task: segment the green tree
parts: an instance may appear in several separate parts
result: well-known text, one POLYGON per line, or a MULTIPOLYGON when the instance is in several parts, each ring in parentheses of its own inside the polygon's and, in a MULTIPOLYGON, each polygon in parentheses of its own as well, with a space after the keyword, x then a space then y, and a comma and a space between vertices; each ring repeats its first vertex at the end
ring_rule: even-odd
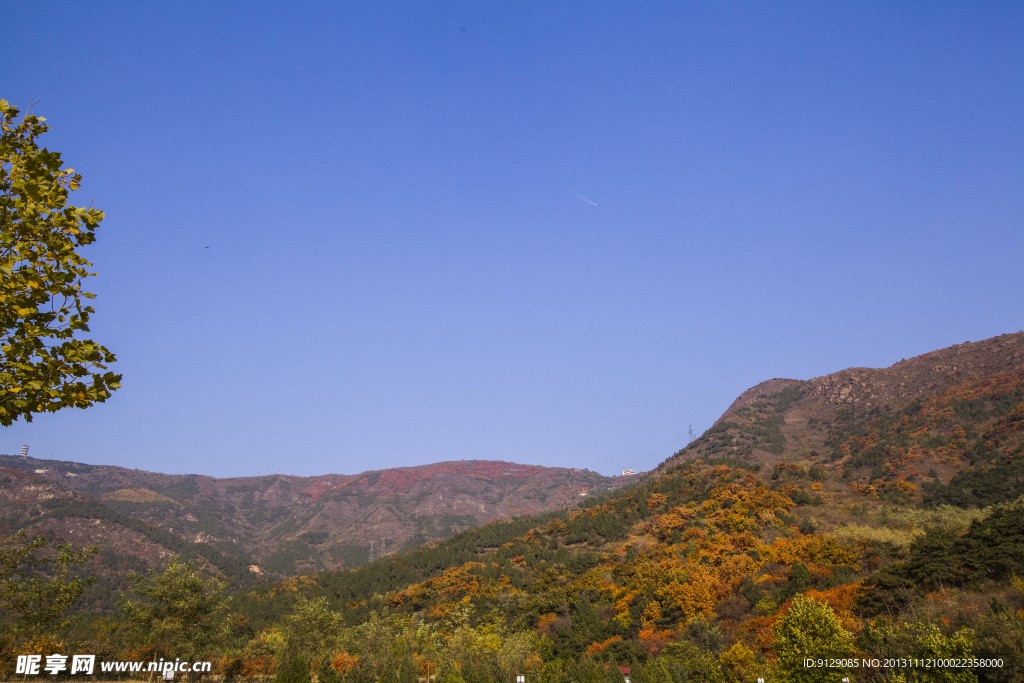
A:
POLYGON ((579 683, 602 683, 605 673, 603 664, 599 663, 590 656, 584 656, 580 661, 576 671, 573 680, 579 683))
POLYGON ((416 666, 412 656, 412 651, 408 648, 404 648, 398 664, 397 677, 398 683, 418 683, 419 678, 416 666))
POLYGON ((286 655, 284 663, 276 671, 273 683, 312 683, 309 665, 296 651, 293 650, 286 655))
POLYGON ((805 667, 804 659, 825 659, 840 660, 852 658, 854 651, 851 634, 843 629, 832 609, 828 605, 797 594, 786 613, 777 623, 774 630, 778 660, 777 671, 778 680, 784 683, 837 683, 850 674, 851 669, 840 667, 805 667))
MULTIPOLYGON (((560 658, 554 660, 545 662, 539 678, 539 683, 570 683, 574 680, 567 675, 565 664, 560 658)), ((472 683, 483 683, 483 681, 478 679, 472 683)))
POLYGON ((701 650, 717 655, 724 649, 724 638, 717 624, 712 624, 700 614, 689 621, 683 632, 688 640, 695 644, 701 650))
POLYGON ((651 657, 646 663, 632 671, 630 679, 632 683, 673 683, 673 677, 669 667, 669 661, 667 657, 651 657))
POLYGON ((436 680, 440 683, 465 683, 458 666, 453 662, 446 660, 441 663, 436 680))
POLYGON ((524 672, 527 660, 536 653, 538 636, 534 631, 518 631, 507 635, 503 640, 497 655, 498 664, 505 675, 507 680, 514 681, 517 675, 524 672))
POLYGON ((613 658, 604 665, 606 666, 604 679, 605 683, 625 683, 625 679, 615 659, 613 658))
POLYGON ((685 680, 697 680, 709 683, 726 683, 717 658, 712 651, 699 648, 691 642, 687 641, 668 644, 662 651, 663 656, 658 658, 665 666, 664 671, 659 673, 667 674, 674 680, 681 678, 685 680))
POLYGON ((332 646, 335 642, 337 629, 341 619, 340 615, 330 609, 324 596, 312 600, 300 595, 292 611, 283 620, 287 640, 307 662, 314 663, 318 660, 328 660, 332 646))
MULTIPOLYGON (((934 624, 923 622, 913 622, 896 626, 888 625, 875 629, 883 646, 881 651, 891 657, 924 660, 966 658, 971 657, 974 635, 971 629, 964 628, 947 636, 934 624)), ((978 679, 973 670, 962 668, 924 668, 906 667, 893 674, 892 680, 897 683, 976 683, 978 679)))
POLYGON ((330 662, 329 658, 324 658, 321 661, 317 674, 317 683, 342 683, 342 676, 334 669, 330 662))
POLYGON ((95 241, 95 231, 105 214, 97 209, 70 206, 67 195, 80 187, 81 176, 72 169, 64 169, 60 154, 38 147, 37 138, 49 129, 43 118, 30 114, 18 119, 19 110, 0 99, 0 355, 0 424, 8 426, 21 417, 30 422, 34 413, 52 412, 69 407, 85 408, 107 399, 120 385, 121 376, 106 370, 116 359, 110 351, 91 340, 75 337, 89 330, 88 323, 94 309, 83 302, 95 296, 81 288, 83 279, 96 274, 88 271, 91 265, 76 250, 95 241))
POLYGON ((99 551, 94 547, 78 552, 70 544, 50 543, 44 535, 28 541, 25 530, 20 530, 17 534, 0 540, 0 609, 12 621, 5 626, 17 637, 27 637, 56 632, 66 627, 71 622, 64 613, 75 605, 92 579, 69 578, 70 569, 81 566, 99 551))
POLYGON ((578 647, 582 649, 592 642, 599 641, 604 633, 603 625, 596 613, 592 604, 585 596, 580 595, 577 599, 571 622, 571 634, 578 647))
POLYGON ((226 584, 213 578, 205 582, 195 574, 193 562, 183 562, 173 555, 165 572, 151 570, 147 576, 130 574, 131 590, 136 599, 125 596, 118 603, 129 624, 130 637, 135 643, 151 650, 153 658, 162 657, 169 659, 200 659, 225 642, 229 635, 229 599, 223 592, 226 584))
POLYGON ((977 673, 981 683, 1007 683, 1024 680, 1024 614, 1014 612, 1004 606, 1000 609, 990 611, 977 623, 973 655, 979 658, 1003 658, 1003 667, 979 668, 977 673))

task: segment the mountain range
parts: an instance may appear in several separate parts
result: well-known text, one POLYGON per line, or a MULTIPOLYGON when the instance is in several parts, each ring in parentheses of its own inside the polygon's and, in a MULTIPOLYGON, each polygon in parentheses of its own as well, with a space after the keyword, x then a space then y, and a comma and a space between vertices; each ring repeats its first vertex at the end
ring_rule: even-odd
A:
POLYGON ((606 477, 587 469, 553 468, 496 461, 460 461, 343 475, 304 477, 281 475, 221 479, 198 475, 171 475, 117 467, 4 455, 0 460, 0 533, 8 534, 22 528, 72 542, 77 547, 97 546, 100 550, 96 571, 103 580, 92 590, 97 597, 113 589, 130 569, 138 571, 160 566, 171 553, 194 559, 238 586, 323 570, 348 569, 405 548, 436 540, 497 519, 534 514, 571 505, 586 496, 597 495, 625 484, 631 477, 606 477))
MULTIPOLYGON (((421 631, 479 632, 504 624, 531 640, 548 676, 578 662, 650 664, 656 655, 681 666, 679 676, 652 680, 752 681, 772 674, 794 641, 780 642, 796 605, 823 605, 822 620, 801 637, 801 657, 821 656, 825 632, 852 657, 893 661, 891 668, 856 670, 857 680, 939 680, 947 668, 926 679, 912 657, 998 658, 999 668, 963 669, 961 679, 997 683, 1024 680, 1024 478, 1024 332, 927 353, 883 369, 855 368, 812 380, 774 379, 744 392, 707 432, 655 469, 619 489, 585 499, 572 507, 480 526, 348 571, 318 573, 254 587, 238 596, 236 605, 256 644, 313 604, 329 607, 352 632, 390 618, 398 630, 412 623, 421 631)), ((370 647, 358 639, 347 643, 353 656, 367 656, 370 647)), ((812 680, 796 664, 791 677, 776 680, 812 680)), ((485 680, 468 666, 467 680, 485 680)))
MULTIPOLYGON (((795 506, 787 519, 808 534, 869 538, 892 532, 877 516, 887 507, 909 509, 948 504, 966 509, 1013 501, 1024 492, 1024 332, 931 352, 881 369, 853 368, 811 380, 772 379, 742 393, 706 433, 647 474, 609 478, 590 471, 485 461, 460 461, 347 475, 300 477, 278 475, 225 479, 193 475, 168 475, 121 468, 0 455, 0 528, 6 534, 23 527, 101 550, 93 570, 100 578, 90 594, 93 607, 110 606, 128 571, 159 567, 171 552, 196 561, 200 567, 229 579, 239 590, 263 582, 268 588, 296 575, 314 576, 341 604, 346 594, 399 592, 461 565, 493 558, 503 565, 522 554, 503 557, 541 528, 565 554, 563 573, 583 572, 630 543, 638 549, 677 542, 686 527, 664 534, 665 527, 635 526, 667 513, 649 500, 663 494, 674 501, 680 468, 692 462, 723 463, 756 476, 747 483, 777 491, 795 506)), ((531 567, 511 562, 507 579, 520 583, 531 567)), ((904 528, 904 545, 923 529, 904 528)))

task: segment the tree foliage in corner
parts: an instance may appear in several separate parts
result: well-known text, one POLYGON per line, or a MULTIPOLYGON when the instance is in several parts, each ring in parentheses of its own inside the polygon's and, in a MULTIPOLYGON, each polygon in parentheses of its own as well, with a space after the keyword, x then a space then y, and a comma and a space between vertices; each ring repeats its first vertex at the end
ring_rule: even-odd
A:
POLYGON ((49 130, 43 118, 28 113, 19 119, 19 110, 0 99, 0 424, 8 426, 20 418, 30 422, 34 413, 52 412, 69 407, 85 408, 107 399, 120 385, 120 376, 106 369, 116 359, 112 353, 92 340, 77 338, 79 333, 88 331, 88 321, 94 309, 83 302, 95 296, 81 288, 83 279, 96 274, 88 271, 91 264, 75 250, 95 241, 95 231, 105 215, 100 210, 69 205, 69 192, 79 188, 82 177, 71 169, 64 169, 60 154, 38 147, 37 138, 49 130))

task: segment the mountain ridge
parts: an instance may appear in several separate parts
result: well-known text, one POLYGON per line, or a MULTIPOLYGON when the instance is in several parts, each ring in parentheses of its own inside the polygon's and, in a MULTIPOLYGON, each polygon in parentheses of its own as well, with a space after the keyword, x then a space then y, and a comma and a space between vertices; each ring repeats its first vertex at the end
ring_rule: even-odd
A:
MULTIPOLYGON (((905 660, 957 642, 957 657, 1004 658, 1005 670, 976 670, 980 681, 1024 680, 1024 582, 1024 504, 1024 333, 930 353, 883 370, 853 368, 811 381, 772 379, 749 390, 701 437, 632 485, 581 502, 578 506, 475 528, 347 572, 321 572, 255 588, 238 597, 240 611, 251 627, 267 634, 314 598, 355 632, 369 620, 389 618, 425 630, 497 623, 528 632, 546 672, 571 662, 646 663, 662 655, 685 670, 681 680, 753 680, 779 664, 778 630, 798 598, 818 604, 843 631, 852 657, 905 660)), ((878 671, 862 670, 865 680, 889 680, 878 671)), ((361 644, 349 641, 349 655, 362 656, 361 644)), ((811 647, 802 656, 821 655, 811 647)))
MULTIPOLYGON (((850 368, 808 380, 777 378, 760 383, 742 393, 703 436, 666 460, 663 467, 699 456, 740 457, 771 466, 797 465, 806 468, 812 465, 868 482, 878 477, 873 468, 894 460, 895 448, 908 448, 906 465, 920 464, 907 470, 919 476, 932 469, 937 473, 932 479, 944 483, 970 465, 970 459, 952 459, 937 442, 950 439, 955 422, 969 430, 964 433, 974 439, 998 418, 986 408, 974 416, 956 414, 963 401, 995 405, 1003 394, 1020 391, 1024 369, 1024 331, 975 342, 967 342, 905 359, 885 368, 850 368), (888 455, 875 457, 868 468, 864 459, 843 458, 839 441, 854 438, 850 426, 911 410, 918 404, 930 406, 940 423, 918 426, 929 433, 915 436, 922 443, 903 443, 907 437, 892 437, 888 455)), ((1012 445, 1021 438, 1019 430, 1011 425, 1012 445)), ((860 449, 864 445, 850 442, 846 449, 860 449)))
POLYGON ((493 461, 452 461, 348 475, 234 477, 221 479, 202 475, 170 475, 127 468, 0 455, 0 495, 8 502, 0 526, 5 533, 32 526, 56 536, 73 538, 77 545, 96 545, 110 555, 135 554, 134 569, 159 566, 171 552, 205 558, 210 571, 223 574, 238 586, 265 575, 282 577, 329 568, 350 568, 402 548, 438 539, 487 522, 511 516, 537 513, 574 503, 582 495, 617 488, 629 478, 609 478, 590 471, 493 461))

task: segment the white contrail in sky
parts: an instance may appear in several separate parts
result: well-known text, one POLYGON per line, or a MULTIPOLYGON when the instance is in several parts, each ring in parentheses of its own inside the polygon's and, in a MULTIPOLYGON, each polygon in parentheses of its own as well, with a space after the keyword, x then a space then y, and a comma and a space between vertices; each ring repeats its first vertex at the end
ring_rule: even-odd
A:
POLYGON ((597 206, 597 204, 588 198, 567 188, 564 189, 569 192, 578 198, 592 205, 597 206))

